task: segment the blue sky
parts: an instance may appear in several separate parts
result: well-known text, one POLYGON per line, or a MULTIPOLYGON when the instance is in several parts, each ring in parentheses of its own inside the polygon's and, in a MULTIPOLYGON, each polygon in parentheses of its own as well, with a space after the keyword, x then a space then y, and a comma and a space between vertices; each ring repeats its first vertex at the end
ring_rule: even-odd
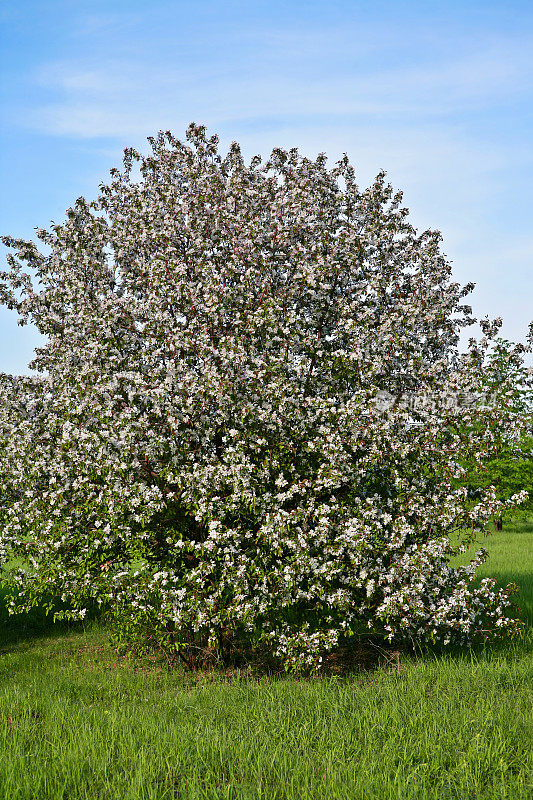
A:
MULTIPOLYGON (((334 160, 347 151, 364 186, 384 167, 396 189, 401 189, 415 225, 440 229, 458 281, 477 283, 471 302, 477 315, 503 316, 503 335, 521 341, 533 316, 533 147, 533 5, 530 0, 403 2, 316 1, 158 0, 3 0, 1 7, 0 167, 1 171, 0 232, 32 239, 35 228, 64 220, 64 212, 81 194, 91 200, 127 145, 147 150, 146 137, 163 128, 181 137, 190 121, 206 124, 211 132, 218 132, 224 147, 236 138, 248 156, 269 153, 274 146, 297 146, 308 156, 324 151, 334 160)), ((0 309, 0 371, 23 373, 39 337, 30 327, 18 328, 15 314, 0 309)))

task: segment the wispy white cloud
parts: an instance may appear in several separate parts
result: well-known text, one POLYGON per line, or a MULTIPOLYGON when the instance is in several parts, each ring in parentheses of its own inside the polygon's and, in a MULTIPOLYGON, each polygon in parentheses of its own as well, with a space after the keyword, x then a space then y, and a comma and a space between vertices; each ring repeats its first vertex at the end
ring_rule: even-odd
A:
POLYGON ((75 15, 72 21, 70 32, 71 37, 78 37, 82 36, 86 38, 112 31, 118 28, 124 29, 142 21, 143 15, 139 13, 132 13, 131 9, 127 14, 123 14, 104 12, 85 12, 81 7, 79 13, 75 15))
POLYGON ((242 71, 227 64, 221 69, 216 62, 190 68, 109 60, 103 64, 63 61, 42 66, 35 77, 36 82, 56 95, 51 101, 32 108, 30 115, 23 107, 18 114, 19 123, 24 116, 27 124, 51 134, 80 137, 128 137, 142 135, 156 127, 168 127, 199 114, 217 123, 232 120, 262 120, 280 117, 302 117, 303 126, 308 126, 310 115, 319 120, 332 115, 339 117, 373 117, 387 115, 397 118, 443 117, 487 107, 533 88, 529 53, 515 48, 513 52, 492 46, 466 57, 428 66, 315 75, 310 77, 298 68, 290 69, 293 59, 283 68, 283 57, 277 69, 268 73, 258 63, 253 70, 242 71))

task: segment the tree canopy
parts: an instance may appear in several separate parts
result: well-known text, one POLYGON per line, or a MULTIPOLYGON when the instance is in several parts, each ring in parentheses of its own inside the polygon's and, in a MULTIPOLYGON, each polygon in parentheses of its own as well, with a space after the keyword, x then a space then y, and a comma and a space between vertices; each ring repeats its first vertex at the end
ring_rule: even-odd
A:
POLYGON ((449 561, 466 518, 482 522, 523 499, 523 494, 502 501, 492 488, 481 489, 473 507, 458 480, 465 457, 481 463, 497 437, 511 441, 520 435, 519 416, 504 393, 492 406, 467 401, 483 392, 484 365, 501 321, 482 320, 483 335, 460 354, 459 333, 474 322, 465 298, 473 287, 455 283, 437 231, 416 232, 401 201, 381 172, 369 189, 359 190, 348 157, 329 168, 324 154, 313 160, 277 148, 264 163, 258 156, 246 164, 236 143, 224 156, 202 126, 190 125, 185 143, 166 133, 150 139, 151 155, 125 150, 123 170, 114 169, 95 202, 79 198, 62 223, 37 232, 49 255, 32 242, 3 237, 13 251, 0 278, 0 300, 47 337, 31 365, 38 376, 0 380, 0 470, 7 488, 1 512, 0 563, 17 558, 25 564, 11 568, 12 610, 27 608, 51 592, 60 594, 80 617, 91 599, 112 609, 124 638, 145 634, 191 661, 200 650, 221 656, 263 649, 291 669, 317 668, 326 653, 367 633, 395 640, 462 642, 511 634, 519 629, 507 590, 486 579, 475 585, 475 570, 487 555, 480 549, 466 567, 452 568, 449 561))

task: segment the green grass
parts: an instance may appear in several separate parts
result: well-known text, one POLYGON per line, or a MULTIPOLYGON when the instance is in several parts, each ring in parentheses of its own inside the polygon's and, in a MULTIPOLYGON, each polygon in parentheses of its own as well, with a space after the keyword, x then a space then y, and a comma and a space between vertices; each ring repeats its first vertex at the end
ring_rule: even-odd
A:
POLYGON ((108 645, 105 629, 96 622, 83 629, 54 628, 36 616, 15 628, 4 625, 4 644, 0 646, 0 798, 12 800, 117 800, 180 798, 296 800, 427 800, 482 800, 533 798, 532 711, 533 659, 533 525, 525 523, 486 539, 491 558, 483 571, 504 582, 515 580, 521 588, 521 606, 529 626, 525 638, 507 645, 441 656, 428 654, 341 678, 251 678, 237 674, 226 678, 209 673, 186 677, 150 663, 135 664, 117 656, 108 645))

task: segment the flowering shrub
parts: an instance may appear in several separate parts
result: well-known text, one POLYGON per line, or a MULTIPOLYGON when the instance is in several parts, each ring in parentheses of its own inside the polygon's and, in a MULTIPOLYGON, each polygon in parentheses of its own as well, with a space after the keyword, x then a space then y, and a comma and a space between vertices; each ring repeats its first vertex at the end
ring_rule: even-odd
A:
POLYGON ((63 224, 36 233, 50 251, 43 255, 34 243, 7 238, 9 268, 0 275, 0 299, 47 337, 32 363, 38 377, 1 377, 0 470, 5 488, 1 508, 0 563, 11 563, 12 610, 21 610, 57 592, 82 617, 89 599, 113 608, 122 637, 134 637, 140 631, 188 657, 208 646, 224 657, 230 652, 263 649, 292 669, 317 668, 326 653, 366 632, 398 640, 460 642, 515 633, 519 625, 510 612, 510 587, 500 591, 490 579, 475 585, 475 569, 487 556, 481 549, 466 568, 449 566, 458 532, 470 519, 481 523, 523 496, 500 502, 491 487, 482 491, 474 507, 456 484, 464 457, 482 460, 495 436, 519 436, 519 421, 502 400, 496 407, 477 403, 485 357, 500 322, 482 321, 484 337, 459 354, 459 331, 474 321, 463 299, 472 289, 454 283, 436 231, 416 232, 382 173, 366 191, 359 191, 347 157, 328 170, 323 154, 313 162, 292 151, 274 150, 266 164, 257 156, 246 166, 236 143, 223 158, 203 127, 191 125, 184 144, 167 133, 150 140, 153 153, 145 158, 130 148, 95 203, 79 198, 63 224))
MULTIPOLYGON (((523 419, 523 434, 518 442, 514 436, 509 442, 504 429, 502 437, 493 437, 489 457, 480 465, 475 459, 465 460, 466 474, 461 483, 467 487, 470 497, 476 498, 480 489, 489 485, 495 486, 497 499, 507 499, 519 491, 527 490, 529 494, 528 501, 512 511, 514 517, 524 517, 533 513, 533 369, 527 370, 516 347, 506 340, 496 339, 486 361, 483 378, 485 398, 484 402, 500 403, 501 394, 505 394, 505 404, 514 416, 521 415, 523 419)), ((503 520, 501 516, 496 520, 497 529, 503 529, 503 520)))

